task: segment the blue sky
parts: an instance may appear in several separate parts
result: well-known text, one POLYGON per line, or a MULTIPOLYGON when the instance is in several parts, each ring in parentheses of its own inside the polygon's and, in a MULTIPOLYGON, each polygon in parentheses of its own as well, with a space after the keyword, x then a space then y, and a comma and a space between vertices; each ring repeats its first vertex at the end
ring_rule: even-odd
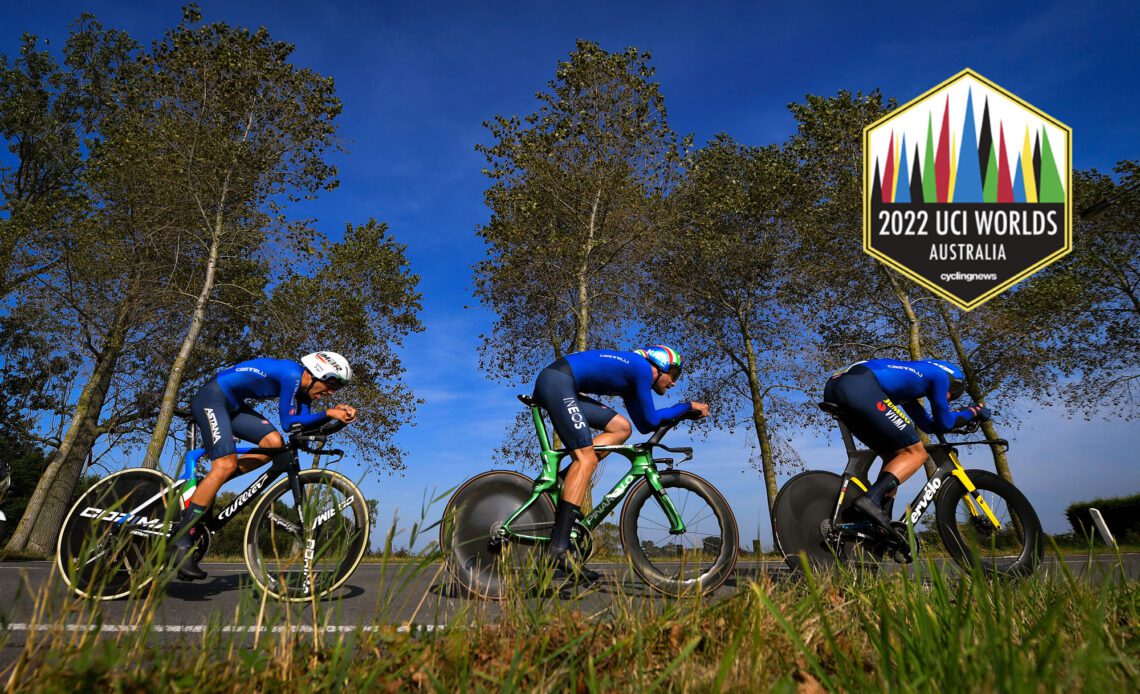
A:
MULTIPOLYGON (((527 114, 536 108, 535 98, 579 37, 594 40, 610 51, 634 45, 651 51, 674 130, 694 134, 699 144, 722 130, 745 144, 782 142, 794 129, 786 105, 806 95, 878 89, 905 102, 968 66, 1073 128, 1075 167, 1109 170, 1117 160, 1139 157, 1140 49, 1133 33, 1140 24, 1140 5, 1133 3, 956 3, 916 10, 914 4, 842 3, 527 3, 201 2, 206 20, 267 27, 274 38, 295 43, 294 62, 335 78, 345 111, 339 121, 348 151, 335 157, 343 184, 293 213, 313 217, 329 235, 372 216, 388 222, 422 279, 424 332, 410 338, 404 352, 408 383, 426 403, 398 440, 409 452, 405 476, 370 475, 364 482, 367 494, 382 501, 382 524, 398 507, 405 520, 416 520, 424 493, 447 489, 489 466, 490 452, 517 411, 516 388, 490 382, 477 369, 478 336, 489 329, 494 316, 473 305, 470 267, 484 252, 474 229, 485 221, 483 161, 473 146, 488 139, 481 123, 496 114, 527 114)), ((1062 510, 1071 500, 1140 491, 1140 428, 1134 422, 1069 420, 1059 411, 1024 405, 1022 429, 1010 432, 1013 475, 1036 506, 1048 531, 1066 530, 1062 510)), ((61 46, 69 22, 84 10, 144 41, 180 20, 179 2, 4 3, 0 51, 12 53, 22 32, 36 33, 61 46)), ((745 537, 770 538, 760 477, 748 465, 749 439, 722 433, 700 442, 694 468, 728 493, 745 537)), ((794 441, 810 467, 840 470, 844 457, 838 439, 807 430, 794 441)), ((993 468, 987 453, 978 451, 975 466, 993 468)), ((620 474, 616 461, 608 467, 602 485, 620 474)))

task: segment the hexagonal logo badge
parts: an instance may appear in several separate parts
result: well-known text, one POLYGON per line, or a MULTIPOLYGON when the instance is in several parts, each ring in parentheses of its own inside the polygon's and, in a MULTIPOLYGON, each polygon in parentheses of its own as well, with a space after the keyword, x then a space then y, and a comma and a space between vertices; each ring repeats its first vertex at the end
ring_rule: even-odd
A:
POLYGON ((1072 242, 1071 169, 1071 130, 1060 122, 968 68, 864 129, 864 251, 964 310, 971 310, 1070 252, 1072 242))

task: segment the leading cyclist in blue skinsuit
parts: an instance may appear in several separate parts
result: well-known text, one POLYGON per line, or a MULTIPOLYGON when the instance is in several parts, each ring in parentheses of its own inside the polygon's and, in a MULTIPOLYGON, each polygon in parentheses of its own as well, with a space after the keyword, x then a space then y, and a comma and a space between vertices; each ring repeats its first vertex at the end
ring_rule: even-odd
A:
POLYGON ((879 454, 886 462, 876 482, 852 504, 882 528, 902 539, 890 525, 889 511, 884 508, 893 502, 895 490, 922 466, 927 456, 915 426, 928 433, 943 433, 974 420, 986 421, 990 418, 990 411, 982 405, 972 405, 964 409, 952 410, 949 403, 960 396, 965 388, 965 376, 957 366, 941 360, 902 361, 890 359, 873 359, 854 364, 832 375, 825 386, 824 400, 840 405, 842 420, 855 436, 879 454), (926 398, 931 410, 929 415, 917 401, 926 398))
POLYGON ((238 457, 235 446, 235 436, 265 448, 284 446, 282 436, 269 421, 247 404, 247 400, 278 399, 280 425, 285 432, 296 426, 304 428, 336 419, 347 424, 356 420, 356 409, 343 403, 326 410, 310 410, 310 405, 347 384, 352 379, 352 369, 344 357, 332 351, 320 351, 302 357, 301 362, 263 358, 246 361, 226 369, 199 390, 192 400, 190 406, 211 462, 210 473, 199 482, 182 515, 175 536, 175 553, 173 563, 181 580, 199 580, 208 577, 193 557, 193 526, 213 502, 219 488, 238 471, 244 473, 268 462, 270 456, 249 454, 238 457))
POLYGON ((614 410, 582 393, 620 396, 633 422, 641 433, 649 433, 663 422, 694 410, 702 417, 708 416, 708 405, 695 402, 681 402, 662 410, 654 408, 652 393, 663 395, 674 386, 681 373, 681 355, 663 344, 629 352, 606 350, 595 350, 569 354, 546 367, 537 377, 534 392, 535 400, 549 413, 555 430, 572 459, 556 512, 549 553, 550 560, 557 570, 596 580, 597 574, 579 565, 571 565, 568 560, 569 541, 573 523, 582 517, 580 507, 599 459, 593 446, 621 444, 632 434, 630 422, 614 410), (592 437, 591 429, 603 430, 597 437, 592 437))

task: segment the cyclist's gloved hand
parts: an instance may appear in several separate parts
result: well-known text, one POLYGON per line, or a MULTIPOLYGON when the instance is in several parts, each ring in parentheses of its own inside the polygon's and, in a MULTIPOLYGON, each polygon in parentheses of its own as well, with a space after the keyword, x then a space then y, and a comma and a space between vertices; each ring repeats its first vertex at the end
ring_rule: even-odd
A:
POLYGON ((971 413, 974 419, 980 422, 991 420, 991 411, 983 405, 976 404, 970 406, 967 408, 971 413))

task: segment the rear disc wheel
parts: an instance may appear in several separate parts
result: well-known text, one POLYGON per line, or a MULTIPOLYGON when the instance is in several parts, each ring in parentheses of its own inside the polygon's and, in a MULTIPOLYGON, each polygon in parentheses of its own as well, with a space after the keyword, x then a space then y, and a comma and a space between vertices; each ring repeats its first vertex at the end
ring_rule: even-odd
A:
MULTIPOLYGON (((484 599, 502 600, 512 589, 524 593, 532 586, 536 577, 533 567, 546 542, 505 537, 501 524, 533 496, 534 481, 519 473, 508 471, 490 471, 469 479, 451 497, 444 512, 440 541, 448 570, 458 583, 468 592, 484 599)), ((544 494, 510 525, 512 533, 537 537, 547 541, 553 528, 555 509, 548 495, 544 494)))

